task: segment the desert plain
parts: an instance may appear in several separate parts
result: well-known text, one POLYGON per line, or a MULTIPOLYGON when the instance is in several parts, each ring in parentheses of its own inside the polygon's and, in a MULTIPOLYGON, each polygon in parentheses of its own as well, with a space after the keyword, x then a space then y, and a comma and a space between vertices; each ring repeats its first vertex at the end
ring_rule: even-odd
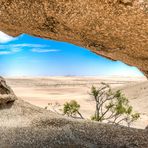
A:
POLYGON ((55 104, 59 104, 59 105, 56 109, 56 111, 61 108, 65 102, 72 100, 76 100, 80 105, 81 106, 80 111, 86 119, 90 119, 90 117, 94 114, 95 108, 95 102, 91 96, 89 95, 90 89, 92 85, 99 87, 102 81, 108 84, 112 87, 112 88, 116 90, 120 89, 125 95, 129 100, 135 111, 140 113, 140 119, 133 124, 132 127, 138 128, 142 128, 144 129, 148 124, 148 82, 145 77, 131 77, 109 76, 90 76, 92 77, 84 76, 78 76, 80 77, 72 76, 59 76, 55 77, 6 77, 7 84, 11 87, 17 96, 18 97, 34 105, 44 108, 49 105, 48 104, 48 103, 53 104, 51 108, 50 105, 48 109, 52 110, 55 104))

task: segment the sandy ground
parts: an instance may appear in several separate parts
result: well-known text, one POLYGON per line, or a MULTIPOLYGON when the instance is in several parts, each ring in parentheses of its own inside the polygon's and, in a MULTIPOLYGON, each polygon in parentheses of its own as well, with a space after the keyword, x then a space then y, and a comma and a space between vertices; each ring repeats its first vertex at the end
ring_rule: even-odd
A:
POLYGON ((91 119, 90 118, 90 116, 93 115, 95 107, 95 103, 89 94, 90 89, 92 85, 99 86, 101 82, 104 82, 110 84, 112 88, 117 89, 121 89, 129 99, 135 110, 136 111, 141 113, 141 118, 132 126, 134 127, 141 128, 145 128, 148 124, 148 83, 144 77, 137 77, 133 78, 129 77, 78 77, 43 77, 41 78, 23 77, 21 78, 6 78, 7 82, 11 87, 14 91, 16 95, 26 101, 30 102, 30 103, 44 108, 46 106, 50 103, 54 104, 57 103, 61 105, 62 106, 66 101, 73 100, 77 100, 77 101, 81 106, 81 112, 85 118, 91 119))

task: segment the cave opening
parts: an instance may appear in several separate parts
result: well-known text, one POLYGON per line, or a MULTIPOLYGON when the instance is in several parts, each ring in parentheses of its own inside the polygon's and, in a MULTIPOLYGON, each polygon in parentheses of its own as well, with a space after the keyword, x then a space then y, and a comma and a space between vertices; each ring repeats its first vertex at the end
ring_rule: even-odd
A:
POLYGON ((144 76, 137 68, 129 66, 119 61, 112 61, 97 55, 84 48, 79 47, 68 43, 53 41, 30 36, 25 34, 15 38, 9 36, 1 32, 0 57, 1 55, 0 75, 3 76, 14 91, 17 96, 30 103, 37 106, 44 108, 49 104, 59 104, 61 107, 66 101, 75 100, 80 103, 82 111, 86 118, 87 118, 94 112, 93 108, 94 102, 90 98, 89 93, 88 93, 92 85, 99 86, 103 82, 107 83, 114 89, 118 88, 122 89, 129 98, 131 103, 135 106, 138 111, 141 109, 135 104, 139 104, 143 105, 143 113, 147 113, 147 108, 144 103, 145 97, 143 99, 142 93, 147 93, 147 88, 145 91, 141 91, 139 96, 139 93, 135 90, 142 89, 147 86, 146 79, 144 76), (138 84, 136 83, 141 83, 137 88, 133 88, 138 84), (132 100, 137 97, 136 101, 132 100))
POLYGON ((85 90, 93 84, 99 85, 101 80, 109 83, 113 89, 119 88, 125 93, 136 110, 141 113, 141 121, 136 128, 144 128, 148 122, 147 98, 148 84, 143 76, 143 74, 148 78, 147 25, 147 2, 143 0, 130 1, 120 0, 113 1, 108 0, 104 1, 89 0, 83 1, 55 1, 51 0, 31 1, 14 1, 2 0, 0 3, 1 6, 0 11, 1 18, 0 25, 1 30, 13 36, 17 36, 23 33, 60 41, 64 41, 88 48, 89 50, 82 48, 73 50, 73 45, 63 49, 61 48, 63 43, 56 47, 51 44, 40 44, 41 40, 35 41, 35 40, 24 35, 14 38, 0 32, 0 73, 4 78, 0 77, 0 123, 1 147, 89 147, 138 147, 147 148, 148 142, 148 137, 147 130, 123 127, 124 126, 116 126, 109 124, 101 124, 94 122, 85 120, 77 120, 59 115, 42 108, 33 105, 44 107, 40 102, 44 100, 47 103, 58 96, 60 101, 62 96, 65 99, 77 99, 79 102, 82 98, 86 98, 81 102, 82 110, 87 111, 92 109, 87 103, 91 104, 90 98, 85 95, 89 93, 85 90), (107 58, 119 61, 114 62, 106 60, 101 57, 91 53, 90 50, 107 58), (129 67, 120 62, 122 61, 130 65, 138 67, 142 73, 133 67, 129 67), (30 44, 22 39, 26 36, 30 44), (21 38, 22 42, 15 42, 21 38), (12 92, 12 87, 17 96, 12 92), (22 98, 27 101, 24 101, 18 97, 22 98), (32 103, 33 98, 36 102, 32 103), (82 97, 79 99, 80 93, 82 97))

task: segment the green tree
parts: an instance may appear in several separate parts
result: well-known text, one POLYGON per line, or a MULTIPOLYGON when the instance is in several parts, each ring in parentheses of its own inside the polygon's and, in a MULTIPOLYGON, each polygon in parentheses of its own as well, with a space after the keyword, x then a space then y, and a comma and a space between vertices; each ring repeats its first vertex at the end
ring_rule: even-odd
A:
POLYGON ((91 119, 99 122, 103 122, 104 121, 110 123, 117 124, 126 123, 129 128, 131 124, 132 123, 137 120, 140 116, 140 114, 139 113, 135 113, 133 112, 133 108, 130 104, 129 106, 129 101, 120 90, 113 92, 109 85, 105 83, 101 83, 103 84, 98 88, 92 86, 90 95, 92 95, 94 99, 96 104, 95 113, 93 117, 91 119))
POLYGON ((83 117, 79 111, 80 107, 80 105, 76 102, 78 101, 72 100, 70 102, 66 102, 64 105, 63 111, 64 115, 66 115, 72 117, 77 117, 75 116, 79 115, 79 117, 83 119, 83 117))

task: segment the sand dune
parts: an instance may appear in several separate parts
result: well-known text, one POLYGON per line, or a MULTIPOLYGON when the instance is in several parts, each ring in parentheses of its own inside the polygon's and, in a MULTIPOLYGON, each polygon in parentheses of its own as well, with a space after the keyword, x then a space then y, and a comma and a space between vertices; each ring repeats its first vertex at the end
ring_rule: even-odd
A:
POLYGON ((148 100, 147 102, 148 96, 148 83, 145 78, 141 77, 137 78, 123 77, 72 77, 52 77, 28 78, 23 77, 21 78, 5 78, 7 79, 7 83, 11 86, 17 96, 28 102, 37 106, 43 107, 47 106, 48 103, 54 103, 58 102, 62 106, 66 101, 71 100, 77 100, 81 106, 81 111, 85 117, 86 118, 90 118, 90 117, 94 112, 94 107, 95 103, 88 93, 89 92, 92 85, 98 86, 102 82, 104 82, 109 84, 115 89, 121 89, 129 99, 131 104, 134 106, 135 110, 141 113, 141 119, 132 126, 140 128, 145 128, 146 125, 148 125, 148 100))

